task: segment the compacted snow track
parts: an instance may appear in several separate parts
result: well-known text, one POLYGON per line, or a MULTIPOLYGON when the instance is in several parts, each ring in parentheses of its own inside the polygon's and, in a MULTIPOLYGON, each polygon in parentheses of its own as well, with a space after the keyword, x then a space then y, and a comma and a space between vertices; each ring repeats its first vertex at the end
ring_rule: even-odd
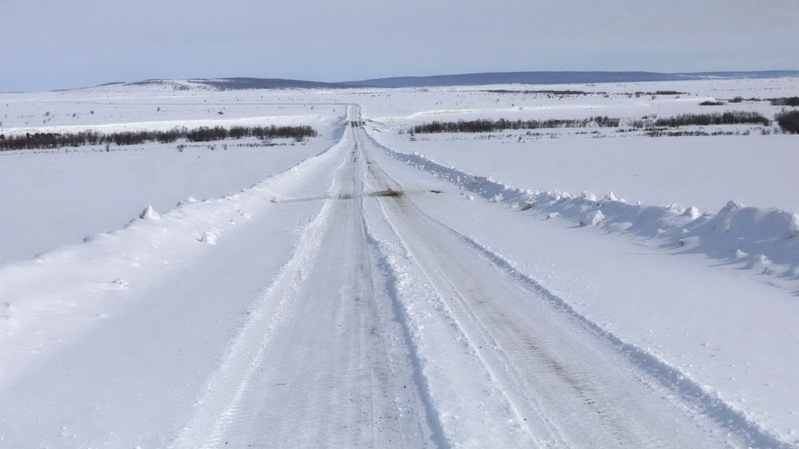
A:
MULTIPOLYGON (((428 217, 402 190, 401 186, 382 171, 377 163, 367 155, 364 169, 370 190, 398 192, 379 199, 383 215, 406 253, 406 261, 394 264, 395 277, 417 276, 412 287, 398 293, 410 307, 422 307, 418 292, 427 287, 428 316, 415 321, 420 340, 435 339, 435 344, 426 344, 422 357, 431 366, 444 359, 454 364, 447 369, 428 369, 435 403, 440 413, 457 409, 460 416, 455 419, 442 418, 450 442, 485 447, 686 447, 769 446, 780 444, 752 428, 736 429, 742 435, 730 435, 730 430, 717 426, 726 420, 741 424, 730 416, 704 416, 729 412, 707 406, 700 399, 690 405, 673 386, 663 386, 669 368, 652 360, 632 360, 629 353, 641 351, 621 343, 567 308, 532 281, 517 274, 506 263, 448 227, 428 217), (447 333, 450 339, 463 344, 446 345, 447 333), (452 392, 437 396, 436 390, 452 392)), ((360 146, 381 150, 366 136, 360 146)))
POLYGON ((360 170, 362 154, 348 129, 343 141, 349 145, 345 161, 336 171, 328 195, 275 199, 277 203, 289 204, 306 201, 325 201, 321 211, 300 238, 300 245, 240 334, 218 372, 208 383, 206 396, 198 402, 193 420, 172 447, 427 447, 434 438, 425 409, 414 386, 413 374, 406 362, 409 356, 402 330, 396 322, 384 283, 378 273, 373 273, 374 251, 366 235, 361 209, 366 196, 360 170))

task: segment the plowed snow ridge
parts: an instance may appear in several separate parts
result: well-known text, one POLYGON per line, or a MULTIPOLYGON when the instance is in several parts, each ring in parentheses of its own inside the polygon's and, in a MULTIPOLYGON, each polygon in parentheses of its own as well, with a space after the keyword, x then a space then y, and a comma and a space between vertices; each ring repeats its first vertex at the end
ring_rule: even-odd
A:
POLYGON ((454 168, 444 166, 422 155, 400 153, 381 145, 392 157, 419 168, 493 202, 500 202, 515 208, 528 209, 539 215, 560 216, 582 226, 599 226, 610 232, 625 233, 646 238, 655 237, 662 247, 705 254, 717 259, 727 260, 744 267, 792 279, 799 279, 799 214, 781 209, 746 207, 741 203, 730 201, 718 213, 702 212, 693 207, 686 208, 680 205, 660 206, 629 204, 610 193, 600 200, 591 192, 574 195, 564 192, 537 192, 508 186, 490 178, 473 175, 454 168))

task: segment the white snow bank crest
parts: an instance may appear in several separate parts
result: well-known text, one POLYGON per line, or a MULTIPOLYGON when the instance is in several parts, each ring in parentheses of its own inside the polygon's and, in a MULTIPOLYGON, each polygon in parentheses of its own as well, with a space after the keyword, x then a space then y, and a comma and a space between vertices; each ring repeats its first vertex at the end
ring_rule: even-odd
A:
POLYGON ((217 242, 218 237, 216 232, 210 231, 205 231, 199 240, 200 242, 205 243, 209 245, 215 245, 217 242))
POLYGON ((583 192, 579 197, 563 192, 536 192, 510 187, 486 177, 474 176, 451 167, 445 167, 417 153, 411 155, 397 152, 380 145, 391 156, 455 184, 492 202, 501 202, 513 207, 528 210, 543 218, 563 217, 584 226, 598 226, 609 232, 626 233, 649 239, 657 239, 661 248, 686 252, 704 254, 715 259, 728 260, 762 273, 779 275, 799 281, 799 214, 772 208, 747 207, 731 200, 716 214, 700 212, 696 207, 633 205, 620 200, 612 192, 599 201, 592 192, 583 192), (525 204, 536 204, 535 208, 524 208, 525 204))
POLYGON ((589 226, 596 226, 600 224, 607 217, 603 214, 601 210, 596 210, 588 213, 584 219, 580 220, 580 227, 589 226))
POLYGON ((139 215, 140 220, 141 219, 150 220, 160 220, 161 218, 160 214, 156 211, 154 209, 152 206, 147 206, 139 215))

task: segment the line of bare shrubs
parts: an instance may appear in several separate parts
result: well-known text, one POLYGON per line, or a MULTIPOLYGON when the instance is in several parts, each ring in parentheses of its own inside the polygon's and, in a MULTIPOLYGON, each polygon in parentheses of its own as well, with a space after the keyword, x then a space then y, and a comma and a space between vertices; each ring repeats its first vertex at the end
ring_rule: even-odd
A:
POLYGON ((552 128, 578 128, 592 125, 600 127, 618 127, 620 122, 619 118, 599 117, 592 117, 585 119, 559 119, 537 120, 513 120, 501 119, 495 120, 481 119, 468 121, 446 122, 432 121, 434 122, 413 126, 410 131, 416 133, 471 133, 488 132, 508 130, 552 128))
POLYGON ((771 105, 780 106, 799 106, 799 97, 784 97, 782 98, 776 98, 770 99, 771 105))
POLYGON ((584 91, 572 90, 518 90, 496 89, 484 91, 489 93, 504 94, 545 94, 549 95, 572 96, 582 96, 589 95, 589 93, 584 91))
POLYGON ((776 114, 776 118, 777 122, 784 131, 791 134, 799 134, 799 110, 787 110, 776 114))
POLYGON ((768 101, 771 105, 778 106, 799 106, 799 97, 790 97, 770 98, 763 99, 755 97, 745 99, 741 96, 737 96, 732 99, 728 100, 731 103, 740 103, 744 101, 755 102, 768 101))
POLYGON ((761 124, 767 127, 771 121, 757 112, 741 111, 730 111, 730 112, 706 114, 684 114, 666 118, 657 119, 653 124, 658 127, 675 127, 695 125, 703 126, 714 125, 749 124, 761 124))
POLYGON ((256 137, 261 139, 284 138, 292 138, 298 141, 302 141, 307 137, 317 137, 317 132, 311 127, 306 125, 300 126, 278 126, 273 125, 261 127, 202 127, 194 129, 180 128, 164 131, 141 131, 110 133, 100 133, 92 131, 73 133, 26 133, 25 135, 7 136, 0 134, 0 151, 27 149, 49 149, 65 147, 76 147, 84 145, 93 145, 114 144, 120 146, 141 144, 147 142, 171 143, 181 139, 185 139, 191 142, 203 142, 228 139, 240 139, 246 137, 256 137))

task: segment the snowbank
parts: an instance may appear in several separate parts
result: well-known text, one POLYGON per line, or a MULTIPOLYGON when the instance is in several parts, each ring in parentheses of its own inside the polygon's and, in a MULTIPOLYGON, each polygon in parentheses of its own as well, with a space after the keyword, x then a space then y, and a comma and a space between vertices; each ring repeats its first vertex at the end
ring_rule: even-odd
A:
POLYGON ((169 271, 205 254, 201 248, 221 244, 240 222, 253 216, 256 211, 265 214, 275 196, 299 189, 308 178, 324 185, 324 177, 319 176, 337 165, 344 145, 338 144, 303 159, 284 171, 270 175, 235 194, 199 201, 190 197, 179 202, 173 209, 160 213, 149 205, 122 228, 84 238, 83 243, 60 246, 28 260, 0 264, 0 346, 5 350, 0 352, 0 388, 19 375, 30 361, 56 348, 47 342, 70 341, 89 329, 114 310, 114 304, 123 304, 119 300, 157 284, 169 271))
POLYGON ((747 207, 731 200, 717 213, 701 212, 695 207, 685 208, 679 205, 661 206, 630 204, 610 193, 601 199, 589 191, 578 195, 554 191, 533 191, 510 187, 489 177, 475 176, 451 167, 446 167, 418 153, 410 154, 399 153, 381 145, 391 156, 455 184, 490 201, 503 203, 546 219, 561 217, 583 226, 597 227, 612 233, 626 234, 656 241, 659 247, 689 253, 698 253, 767 274, 773 274, 795 280, 799 278, 799 214, 778 209, 747 207))

